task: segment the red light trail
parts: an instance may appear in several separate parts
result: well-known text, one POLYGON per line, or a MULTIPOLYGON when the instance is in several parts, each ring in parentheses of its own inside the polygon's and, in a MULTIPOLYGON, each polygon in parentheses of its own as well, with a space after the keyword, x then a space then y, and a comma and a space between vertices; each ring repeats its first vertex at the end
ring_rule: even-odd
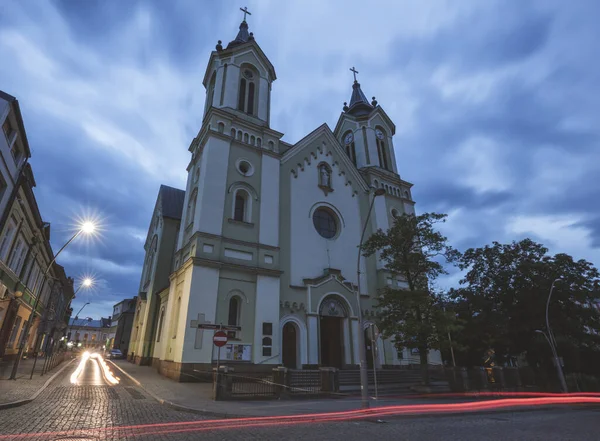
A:
MULTIPOLYGON (((441 414, 471 412, 512 408, 535 407, 553 405, 588 404, 600 404, 600 393, 564 394, 522 393, 515 392, 503 394, 520 397, 456 403, 398 405, 376 407, 365 410, 356 410, 339 412, 278 416, 241 418, 164 423, 160 423, 56 432, 47 432, 0 435, 0 440, 35 439, 41 440, 59 436, 101 436, 105 438, 128 436, 146 436, 160 434, 248 428, 274 427, 289 425, 315 423, 327 423, 352 420, 406 415, 441 414), (531 398, 522 398, 523 394, 531 398)), ((473 396, 473 394, 455 394, 459 396, 473 396)), ((492 393, 483 394, 478 396, 488 396, 492 393)))

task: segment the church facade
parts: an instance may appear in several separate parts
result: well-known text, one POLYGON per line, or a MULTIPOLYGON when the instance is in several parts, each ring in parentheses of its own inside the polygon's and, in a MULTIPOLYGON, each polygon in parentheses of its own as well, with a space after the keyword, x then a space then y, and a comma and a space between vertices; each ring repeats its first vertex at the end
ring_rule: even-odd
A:
MULTIPOLYGON (((385 194, 375 198, 365 237, 379 229, 387 230, 398 214, 415 212, 410 183, 400 178, 393 146, 394 124, 374 98, 368 101, 355 77, 349 102, 345 106, 333 131, 324 123, 293 145, 282 141, 282 134, 270 127, 272 85, 276 78, 274 67, 258 45, 245 20, 240 24, 238 36, 225 47, 219 41, 209 60, 203 82, 207 92, 202 126, 188 148, 191 154, 185 191, 161 186, 145 247, 146 255, 128 357, 139 364, 153 364, 163 374, 181 381, 193 380, 195 370, 210 370, 218 355, 212 341, 213 331, 197 329, 199 322, 239 326, 240 330, 228 332, 228 343, 220 352, 221 360, 229 365, 241 364, 252 370, 282 365, 295 369, 319 367, 355 368, 359 365, 358 333, 365 332, 375 320, 377 291, 386 286, 402 287, 404 282, 396 275, 388 272, 378 257, 360 258, 360 277, 357 272, 358 246, 376 188, 385 190, 385 194), (359 308, 363 318, 363 329, 359 329, 359 308), (361 292, 357 302, 358 276, 361 292)), ((378 367, 418 363, 418 356, 409 350, 397 351, 391 342, 380 339, 374 345, 367 343, 367 360, 378 367)), ((429 353, 430 363, 441 363, 439 352, 429 353)))

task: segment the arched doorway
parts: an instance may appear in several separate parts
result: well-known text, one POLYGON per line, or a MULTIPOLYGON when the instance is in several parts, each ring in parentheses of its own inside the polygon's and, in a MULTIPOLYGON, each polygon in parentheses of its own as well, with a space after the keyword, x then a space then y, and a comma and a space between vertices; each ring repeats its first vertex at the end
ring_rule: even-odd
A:
POLYGON ((286 322, 283 328, 282 337, 282 362, 285 367, 292 369, 298 369, 298 335, 299 333, 296 325, 292 322, 286 322))
POLYGON ((348 315, 345 307, 337 296, 330 296, 323 300, 320 306, 319 312, 320 350, 320 364, 323 366, 342 368, 344 357, 344 320, 348 315))

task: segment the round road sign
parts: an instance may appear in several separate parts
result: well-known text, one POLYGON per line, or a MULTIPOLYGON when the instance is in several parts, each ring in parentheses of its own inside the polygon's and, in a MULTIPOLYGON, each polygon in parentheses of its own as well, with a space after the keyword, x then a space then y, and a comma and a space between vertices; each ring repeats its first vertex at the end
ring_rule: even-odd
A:
POLYGON ((214 346, 221 347, 227 344, 227 335, 225 332, 221 331, 216 331, 214 334, 213 339, 214 346))

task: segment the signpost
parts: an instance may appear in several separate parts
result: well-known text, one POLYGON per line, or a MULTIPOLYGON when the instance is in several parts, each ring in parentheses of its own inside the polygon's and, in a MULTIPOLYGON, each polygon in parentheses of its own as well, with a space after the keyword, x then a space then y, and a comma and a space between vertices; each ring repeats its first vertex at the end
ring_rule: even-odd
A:
POLYGON ((227 344, 227 334, 221 330, 214 332, 213 341, 214 345, 217 346, 218 350, 217 365, 217 371, 219 370, 220 366, 220 353, 221 347, 227 344))
POLYGON ((213 344, 218 348, 218 352, 217 369, 218 371, 220 364, 220 349, 227 344, 227 340, 228 340, 226 332, 222 331, 241 331, 241 326, 233 325, 212 324, 208 323, 198 323, 197 326, 198 329, 214 330, 216 331, 213 336, 213 344))

